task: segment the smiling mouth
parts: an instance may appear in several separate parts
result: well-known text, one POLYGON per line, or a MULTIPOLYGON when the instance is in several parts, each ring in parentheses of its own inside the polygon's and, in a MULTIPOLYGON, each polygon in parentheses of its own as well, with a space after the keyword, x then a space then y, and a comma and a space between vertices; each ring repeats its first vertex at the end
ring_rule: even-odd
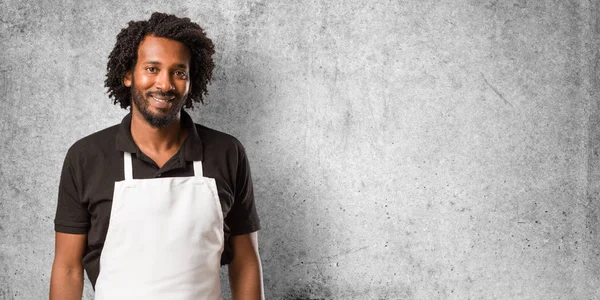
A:
POLYGON ((159 102, 161 102, 166 103, 171 101, 175 99, 175 97, 174 96, 168 97, 159 97, 152 95, 151 97, 155 100, 159 102))

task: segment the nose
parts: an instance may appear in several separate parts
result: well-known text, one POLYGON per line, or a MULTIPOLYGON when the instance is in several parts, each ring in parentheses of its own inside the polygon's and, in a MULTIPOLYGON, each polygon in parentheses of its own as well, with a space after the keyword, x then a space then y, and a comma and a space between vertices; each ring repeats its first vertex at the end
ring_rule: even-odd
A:
POLYGON ((156 78, 155 86, 160 90, 164 92, 170 91, 174 89, 174 87, 172 83, 172 79, 170 73, 167 71, 161 71, 159 75, 156 78))

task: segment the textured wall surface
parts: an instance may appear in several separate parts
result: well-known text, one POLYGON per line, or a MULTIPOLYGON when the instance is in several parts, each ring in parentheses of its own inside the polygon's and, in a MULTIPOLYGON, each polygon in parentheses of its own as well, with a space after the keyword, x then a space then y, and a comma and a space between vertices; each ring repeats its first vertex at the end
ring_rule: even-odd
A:
MULTIPOLYGON (((106 60, 118 32, 129 20, 146 19, 157 10, 190 17, 204 27, 217 46, 216 69, 207 105, 191 112, 197 122, 236 135, 246 147, 252 166, 258 208, 264 226, 259 235, 267 298, 276 299, 600 299, 600 120, 598 102, 599 3, 587 0, 305 1, 167 1, 154 5, 141 1, 32 1, 0 0, 0 289, 0 299, 43 299, 47 297, 53 252, 53 222, 60 169, 66 150, 77 139, 120 121, 126 112, 111 104, 103 87, 106 60)), ((86 284, 85 299, 94 298, 86 284)))

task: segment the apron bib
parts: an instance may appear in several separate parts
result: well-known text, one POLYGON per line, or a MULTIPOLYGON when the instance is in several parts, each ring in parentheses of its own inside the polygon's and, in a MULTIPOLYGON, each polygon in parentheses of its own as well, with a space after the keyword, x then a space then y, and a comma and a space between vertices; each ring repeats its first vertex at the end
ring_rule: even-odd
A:
POLYGON ((131 154, 126 152, 124 156, 125 180, 115 183, 109 226, 100 259, 100 270, 95 289, 95 300, 143 299, 147 300, 182 299, 222 299, 220 280, 220 260, 224 245, 223 216, 214 178, 203 177, 201 161, 194 161, 194 177, 186 177, 142 179, 133 179, 131 154))

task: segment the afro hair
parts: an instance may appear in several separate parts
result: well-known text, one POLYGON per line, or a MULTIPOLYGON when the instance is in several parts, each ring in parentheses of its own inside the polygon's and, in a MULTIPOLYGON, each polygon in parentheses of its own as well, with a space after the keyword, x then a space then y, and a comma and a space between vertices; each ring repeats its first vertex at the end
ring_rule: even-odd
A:
POLYGON ((204 96, 208 93, 207 86, 211 79, 214 63, 212 57, 214 53, 214 46, 212 42, 206 35, 203 29, 198 24, 191 22, 189 18, 180 18, 173 15, 155 12, 148 21, 130 21, 127 26, 118 34, 116 43, 108 58, 105 86, 109 97, 113 99, 115 104, 119 103, 121 107, 125 109, 131 105, 131 88, 124 85, 123 80, 126 73, 132 71, 137 62, 138 46, 146 36, 151 35, 178 41, 187 46, 191 53, 190 73, 191 89, 185 104, 185 108, 193 108, 193 102, 203 103, 204 96))

